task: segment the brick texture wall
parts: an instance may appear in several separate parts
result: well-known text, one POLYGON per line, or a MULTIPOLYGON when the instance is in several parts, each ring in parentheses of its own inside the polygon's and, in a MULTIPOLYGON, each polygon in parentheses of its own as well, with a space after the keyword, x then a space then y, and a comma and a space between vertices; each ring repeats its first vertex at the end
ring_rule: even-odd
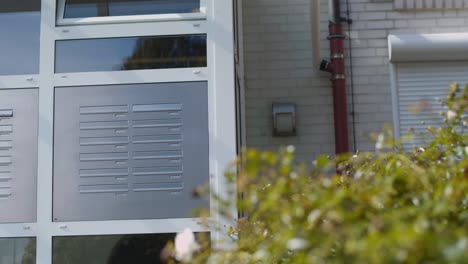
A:
MULTIPOLYGON (((275 149, 283 145, 295 144, 299 159, 309 162, 319 153, 334 154, 334 142, 332 95, 328 74, 315 72, 312 63, 312 54, 309 6, 309 0, 243 0, 245 74, 246 80, 246 110, 247 146, 263 149, 275 149), (290 138, 272 138, 271 123, 271 102, 282 102, 295 102, 298 107, 298 136, 290 138)), ((373 149, 373 144, 368 139, 368 133, 380 130, 385 122, 390 123, 392 119, 391 97, 388 61, 387 36, 391 34, 431 33, 468 31, 468 9, 445 8, 434 10, 403 10, 395 8, 394 1, 356 0, 349 0, 350 16, 353 21, 349 33, 351 39, 355 110, 356 148, 363 150, 373 149)), ((327 1, 321 0, 321 49, 323 57, 328 57, 327 26, 327 1)), ((346 0, 343 0, 343 15, 346 15, 346 0)), ((350 72, 348 67, 348 84, 351 83, 350 72)), ((349 49, 347 53, 349 67, 349 49)), ((347 99, 351 104, 351 95, 347 99)))

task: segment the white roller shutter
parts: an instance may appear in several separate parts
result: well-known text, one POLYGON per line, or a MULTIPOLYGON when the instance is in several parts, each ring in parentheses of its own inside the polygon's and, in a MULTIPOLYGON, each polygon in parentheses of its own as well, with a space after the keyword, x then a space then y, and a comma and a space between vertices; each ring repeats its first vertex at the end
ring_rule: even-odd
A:
MULTIPOLYGON (((408 63, 399 63, 395 64, 395 84, 396 92, 394 98, 394 106, 397 134, 402 135, 413 129, 417 133, 425 133, 427 126, 434 126, 443 125, 442 118, 439 113, 445 110, 436 100, 436 98, 444 99, 446 98, 450 83, 456 82, 462 85, 468 84, 468 61, 464 62, 430 62, 408 63)), ((414 144, 419 144, 425 138, 422 136, 417 138, 414 144)))
POLYGON ((445 99, 451 83, 456 82, 463 86, 468 83, 468 34, 464 33, 458 34, 430 34, 395 36, 389 36, 389 56, 391 64, 391 73, 393 110, 395 131, 397 137, 407 133, 411 129, 418 134, 414 142, 409 143, 405 146, 418 145, 431 138, 427 133, 427 127, 443 125, 443 118, 439 113, 446 110, 435 99, 445 99))

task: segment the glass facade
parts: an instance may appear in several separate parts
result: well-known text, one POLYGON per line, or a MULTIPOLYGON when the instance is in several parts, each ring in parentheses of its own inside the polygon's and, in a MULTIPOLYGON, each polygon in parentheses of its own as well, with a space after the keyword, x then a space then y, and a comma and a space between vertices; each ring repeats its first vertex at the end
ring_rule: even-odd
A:
POLYGON ((32 264, 36 263, 36 238, 0 238, 0 263, 5 264, 32 264))
POLYGON ((200 12, 200 0, 118 0, 66 0, 65 3, 64 18, 74 18, 97 17, 115 16, 136 15, 161 14, 195 13, 200 12))
POLYGON ((161 263, 161 252, 169 241, 174 240, 175 234, 143 234, 139 235, 119 235, 97 236, 87 236, 53 237, 53 264, 136 264, 156 264, 161 263))
POLYGON ((39 74, 39 52, 40 30, 40 12, 41 0, 2 0, 0 7, 0 34, 2 37, 0 40, 0 56, 1 60, 0 67, 0 75, 12 75, 35 74, 39 74))
POLYGON ((232 1, 183 0, 1 0, 0 9, 0 107, 0 212, 0 264, 105 264, 160 263, 161 249, 186 227, 209 238, 219 238, 225 230, 212 229, 204 225, 201 215, 209 217, 208 221, 218 221, 215 215, 208 216, 216 202, 212 197, 200 197, 198 189, 207 186, 215 193, 226 193, 230 186, 221 179, 227 161, 235 158, 234 60, 232 22, 232 1))
POLYGON ((59 41, 56 44, 56 73, 79 72, 112 71, 177 68, 202 67, 207 67, 207 50, 206 35, 187 35, 183 36, 134 37, 126 38, 98 39, 71 40, 59 41))

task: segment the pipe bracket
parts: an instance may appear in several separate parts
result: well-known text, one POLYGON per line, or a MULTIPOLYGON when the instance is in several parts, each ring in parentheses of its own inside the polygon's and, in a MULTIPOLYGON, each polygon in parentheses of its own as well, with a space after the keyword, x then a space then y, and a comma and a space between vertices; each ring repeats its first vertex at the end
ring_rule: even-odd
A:
POLYGON ((331 80, 333 81, 338 80, 345 80, 345 75, 343 74, 336 74, 334 75, 333 76, 331 80))
POLYGON ((335 53, 331 54, 331 59, 344 59, 345 57, 343 53, 335 53))
POLYGON ((335 34, 327 36, 327 40, 336 39, 344 39, 346 38, 345 35, 341 34, 335 34))

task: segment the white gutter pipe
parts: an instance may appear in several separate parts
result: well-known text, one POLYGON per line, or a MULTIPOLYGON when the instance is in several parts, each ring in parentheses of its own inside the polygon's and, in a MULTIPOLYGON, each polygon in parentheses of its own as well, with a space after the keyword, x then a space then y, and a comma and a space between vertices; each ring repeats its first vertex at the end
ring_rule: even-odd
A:
POLYGON ((310 0, 311 13, 311 29, 312 51, 312 56, 313 68, 317 73, 319 70, 320 64, 322 60, 321 52, 320 47, 320 0, 310 0))

